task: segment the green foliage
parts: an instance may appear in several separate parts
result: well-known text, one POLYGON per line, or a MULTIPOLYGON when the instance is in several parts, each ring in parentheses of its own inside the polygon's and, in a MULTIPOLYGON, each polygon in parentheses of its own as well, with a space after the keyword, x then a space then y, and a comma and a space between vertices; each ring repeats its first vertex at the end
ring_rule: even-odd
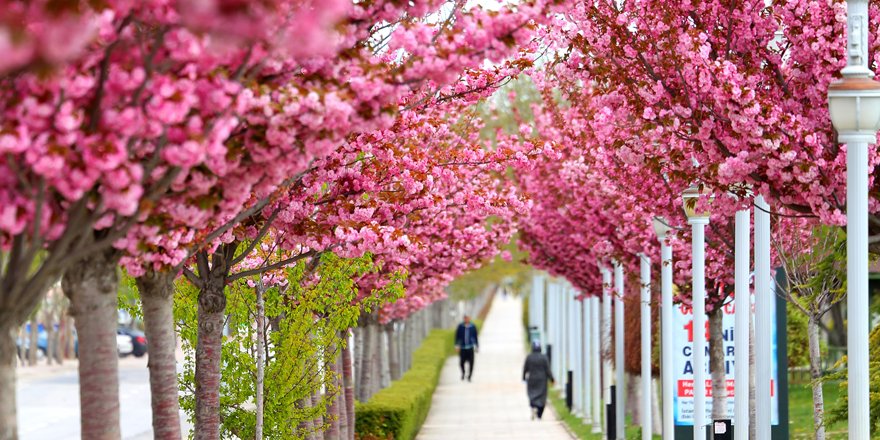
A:
POLYGON ((794 307, 786 307, 787 318, 788 350, 788 367, 802 367, 810 365, 809 352, 808 325, 809 318, 794 307))
POLYGON ((143 318, 139 293, 136 284, 135 278, 131 277, 125 270, 120 270, 120 277, 118 297, 118 309, 127 311, 134 320, 142 320, 143 318))
MULTIPOLYGON (((874 327, 869 336, 869 376, 870 398, 870 430, 876 434, 880 428, 880 325, 874 327)), ((848 403, 847 380, 848 376, 846 366, 847 359, 845 355, 834 367, 839 367, 837 371, 824 377, 823 382, 830 382, 839 381, 840 398, 833 402, 832 407, 826 411, 826 424, 846 422, 848 415, 847 407, 848 403)), ((825 400, 832 403, 830 399, 825 400)))
POLYGON ((367 403, 357 403, 356 410, 355 435, 358 440, 410 440, 414 438, 428 414, 433 393, 439 380, 441 370, 446 360, 453 352, 454 330, 432 330, 413 354, 412 368, 390 386, 378 392, 367 403))
MULTIPOLYGON (((315 267, 304 261, 286 269, 287 286, 266 288, 263 293, 266 321, 265 340, 257 339, 255 288, 262 288, 259 279, 241 280, 226 288, 229 336, 224 337, 222 346, 221 433, 223 437, 253 438, 256 420, 254 402, 256 390, 257 344, 265 345, 264 372, 264 434, 266 438, 305 438, 314 433, 305 429, 303 423, 323 417, 332 401, 340 394, 337 384, 338 374, 329 368, 346 342, 345 332, 356 324, 361 310, 370 310, 401 296, 403 276, 395 273, 388 285, 364 298, 358 298, 359 289, 356 280, 379 269, 369 255, 353 259, 343 259, 331 253, 324 253, 315 267), (320 395, 316 402, 311 399, 315 395, 320 395)), ((198 290, 184 280, 179 280, 175 300, 175 314, 183 344, 186 360, 180 382, 182 391, 181 407, 193 420, 195 412, 194 349, 197 339, 197 319, 198 290)), ((313 430, 323 430, 325 426, 315 426, 313 430)))

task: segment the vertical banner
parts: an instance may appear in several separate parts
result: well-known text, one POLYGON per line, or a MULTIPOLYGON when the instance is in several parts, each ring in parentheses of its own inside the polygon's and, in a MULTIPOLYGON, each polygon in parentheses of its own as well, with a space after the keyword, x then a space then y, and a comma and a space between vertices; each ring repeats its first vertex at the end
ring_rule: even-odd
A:
MULTIPOLYGON (((696 367, 693 363, 692 343, 694 337, 702 337, 708 339, 708 319, 706 328, 699 331, 693 328, 693 318, 690 306, 677 303, 673 311, 673 350, 672 354, 673 362, 674 387, 673 406, 675 426, 692 426, 694 417, 693 372, 696 367)), ((731 297, 723 307, 723 317, 722 321, 724 348, 724 362, 727 392, 726 407, 726 418, 734 419, 735 374, 734 361, 736 348, 734 342, 735 306, 731 297)), ((779 424, 778 362, 777 343, 777 320, 774 318, 772 325, 772 367, 771 424, 775 425, 779 424)), ((706 406, 706 420, 711 420, 713 404, 710 398, 706 406)), ((711 397, 712 387, 710 378, 706 382, 706 396, 711 397)), ((707 345, 706 365, 702 366, 709 376, 709 348, 707 345)), ((751 291, 750 302, 754 312, 755 296, 751 291)), ((776 304, 774 300, 772 316, 776 316, 776 304)), ((775 282, 772 289, 775 296, 775 282)), ((748 350, 748 346, 741 349, 748 350)))

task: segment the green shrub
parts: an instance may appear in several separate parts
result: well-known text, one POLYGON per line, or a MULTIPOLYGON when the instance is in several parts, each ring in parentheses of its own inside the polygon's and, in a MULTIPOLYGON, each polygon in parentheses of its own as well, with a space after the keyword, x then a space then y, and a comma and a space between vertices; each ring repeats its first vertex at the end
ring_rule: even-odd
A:
POLYGON ((359 440, 410 440, 414 438, 427 416, 430 408, 432 396, 439 380, 441 370, 446 360, 453 352, 454 330, 433 330, 424 340, 420 346, 413 354, 412 368, 390 386, 378 392, 367 403, 357 403, 355 410, 355 437, 359 440))

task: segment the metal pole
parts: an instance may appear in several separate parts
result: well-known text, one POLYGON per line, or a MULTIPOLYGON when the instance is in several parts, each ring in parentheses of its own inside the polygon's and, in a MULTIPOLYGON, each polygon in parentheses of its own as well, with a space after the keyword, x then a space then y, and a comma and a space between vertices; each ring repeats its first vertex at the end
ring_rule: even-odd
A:
POLYGON ((688 220, 692 227, 692 300, 693 322, 692 334, 693 338, 693 360, 694 382, 693 388, 694 398, 694 427, 693 436, 694 440, 706 440, 706 435, 704 430, 706 423, 706 345, 705 330, 706 326, 705 303, 705 254, 704 231, 705 226, 710 221, 706 217, 693 217, 688 220))
POLYGON ((673 410, 674 380, 672 366, 672 325, 673 307, 672 280, 672 249, 667 242, 665 234, 659 238, 661 245, 661 357, 663 438, 672 440, 674 433, 674 419, 673 410))
POLYGON ((580 363, 581 403, 584 422, 588 424, 592 424, 592 409, 591 390, 592 380, 591 375, 590 352, 591 334, 590 319, 592 304, 590 298, 582 298, 581 303, 580 336, 579 346, 580 356, 580 363))
POLYGON ((650 266, 650 259, 645 255, 640 253, 640 267, 641 289, 640 293, 641 307, 641 371, 642 399, 641 403, 642 415, 642 440, 652 440, 652 413, 651 402, 652 390, 651 383, 652 379, 651 368, 651 303, 650 286, 651 281, 650 266))
POLYGON ((735 426, 734 434, 736 440, 749 440, 749 337, 751 309, 749 288, 750 250, 750 209, 736 211, 735 220, 735 327, 734 331, 735 367, 735 416, 734 420, 735 426))
POLYGON ((625 440, 625 407, 624 403, 625 395, 624 348, 625 350, 624 337, 624 304, 623 300, 624 288, 623 268, 621 262, 615 262, 614 272, 616 292, 616 296, 614 305, 615 313, 615 367, 616 371, 615 392, 616 435, 619 440, 625 440))
MULTIPOLYGON (((605 266, 601 267, 603 283, 602 302, 602 351, 603 363, 602 374, 603 400, 605 404, 611 403, 611 388, 612 362, 610 356, 612 340, 611 325, 611 301, 612 277, 610 269, 605 266)), ((609 427, 605 426, 606 422, 605 417, 602 418, 603 426, 606 432, 609 427)))
POLYGON ((763 196, 758 195, 755 200, 755 343, 755 374, 756 440, 771 440, 771 385, 772 345, 771 341, 772 327, 772 308, 774 299, 771 288, 770 265, 770 221, 769 206, 765 201, 763 196))
POLYGON ((535 311, 537 320, 536 324, 539 330, 540 336, 539 341, 543 350, 547 337, 546 333, 545 304, 546 299, 545 288, 545 276, 537 275, 535 283, 536 300, 535 303, 536 307, 535 311))
POLYGON ((869 306, 868 271, 868 144, 860 142, 849 142, 847 146, 847 238, 847 315, 848 421, 849 439, 866 439, 870 437, 869 413, 870 409, 869 394, 870 390, 869 373, 869 306))
POLYGON ((591 305, 590 312, 591 342, 590 340, 591 374, 592 408, 592 433, 602 433, 601 401, 601 376, 600 359, 601 355, 600 350, 600 331, 599 318, 600 300, 597 296, 590 298, 591 305))
POLYGON ((554 292, 555 290, 554 284, 551 280, 547 286, 547 322, 545 323, 547 332, 547 343, 550 347, 550 356, 551 368, 555 373, 555 366, 558 361, 555 353, 556 349, 555 342, 555 325, 556 321, 555 316, 555 309, 554 304, 555 298, 554 292))

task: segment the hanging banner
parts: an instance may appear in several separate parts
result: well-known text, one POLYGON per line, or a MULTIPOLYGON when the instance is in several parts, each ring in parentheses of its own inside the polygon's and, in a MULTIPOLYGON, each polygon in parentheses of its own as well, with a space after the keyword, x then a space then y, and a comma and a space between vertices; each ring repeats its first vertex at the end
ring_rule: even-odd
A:
MULTIPOLYGON (((673 310, 672 365, 675 382, 673 403, 675 424, 681 426, 692 426, 694 409, 693 382, 693 373, 694 369, 692 347, 693 337, 700 335, 706 339, 706 364, 702 367, 706 373, 706 413, 705 420, 712 420, 713 405, 711 398, 712 391, 711 376, 709 372, 708 322, 702 332, 694 332, 692 308, 678 303, 673 310)), ((734 419, 735 373, 735 348, 734 339, 735 307, 732 296, 723 308, 722 326, 723 330, 724 360, 727 393, 725 418, 734 419)), ((771 340, 772 351, 771 376, 771 424, 775 425, 779 424, 778 381, 777 329, 776 314, 776 302, 774 299, 771 314, 773 316, 771 340)), ((750 301, 754 312, 755 297, 752 291, 750 301)), ((775 300, 775 285, 773 285, 772 294, 775 300)), ((742 348, 748 351, 748 346, 742 348)))

